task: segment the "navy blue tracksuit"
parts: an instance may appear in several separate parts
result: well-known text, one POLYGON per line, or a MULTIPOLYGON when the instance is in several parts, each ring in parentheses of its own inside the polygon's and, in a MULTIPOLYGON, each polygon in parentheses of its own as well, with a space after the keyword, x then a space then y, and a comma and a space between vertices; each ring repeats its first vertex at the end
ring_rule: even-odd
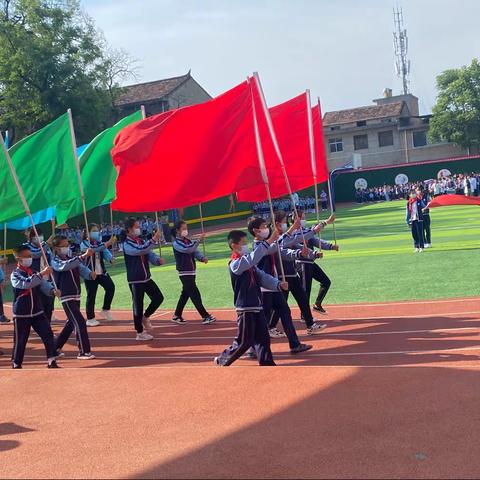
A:
POLYGON ((14 345, 12 355, 12 361, 14 365, 21 366, 23 362, 26 346, 30 333, 32 327, 42 340, 45 347, 47 359, 52 360, 55 358, 56 352, 53 333, 49 323, 44 313, 41 295, 53 295, 53 289, 52 285, 31 269, 22 266, 18 266, 11 274, 11 282, 14 294, 13 309, 14 331, 14 345))
MULTIPOLYGON (((46 242, 42 242, 42 247, 47 257, 48 265, 45 265, 44 262, 40 247, 36 244, 31 241, 23 244, 25 246, 30 250, 32 257, 32 264, 31 269, 35 272, 39 272, 49 265, 50 265, 53 257, 51 250, 46 242)), ((40 291, 40 297, 45 315, 48 321, 51 322, 52 317, 54 309, 54 305, 55 297, 50 295, 46 295, 40 291)), ((53 283, 52 286, 53 289, 53 283)))
POLYGON ((123 245, 124 255, 127 273, 127 280, 132 294, 134 323, 135 327, 137 333, 142 333, 144 329, 143 324, 143 316, 149 318, 160 306, 163 302, 164 298, 162 293, 155 282, 151 278, 149 263, 160 266, 160 257, 154 253, 155 243, 151 240, 144 241, 137 237, 127 237, 123 245), (146 293, 150 300, 150 304, 144 312, 144 297, 146 293))
POLYGON ((172 245, 176 262, 176 267, 183 288, 175 310, 175 316, 182 317, 183 311, 189 298, 202 318, 207 318, 209 315, 203 304, 200 292, 196 284, 196 260, 204 261, 205 257, 198 249, 199 245, 199 241, 193 241, 187 238, 175 238, 172 245))
POLYGON ((280 289, 280 281, 265 273, 256 266, 269 251, 269 243, 262 242, 251 254, 240 256, 234 253, 229 264, 229 268, 234 296, 234 301, 237 314, 237 334, 231 346, 224 350, 218 359, 220 365, 229 366, 243 355, 252 347, 254 348, 259 364, 263 366, 275 366, 270 346, 270 339, 266 321, 262 306, 262 293, 260 287, 267 288, 273 290, 280 289))
POLYGON ((52 267, 54 271, 54 277, 58 288, 61 292, 61 302, 64 310, 67 316, 67 322, 59 335, 56 339, 56 349, 61 350, 75 329, 77 345, 81 355, 91 353, 91 348, 85 319, 80 310, 81 287, 80 278, 91 279, 91 271, 82 262, 79 257, 69 258, 62 258, 57 255, 52 259, 52 267))

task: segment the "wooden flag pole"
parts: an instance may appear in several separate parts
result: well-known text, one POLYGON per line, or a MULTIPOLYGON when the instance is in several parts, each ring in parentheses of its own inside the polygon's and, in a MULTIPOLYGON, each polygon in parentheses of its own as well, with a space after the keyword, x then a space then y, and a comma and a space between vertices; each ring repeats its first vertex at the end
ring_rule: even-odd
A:
MULTIPOLYGON (((251 84, 249 79, 247 79, 250 85, 252 102, 252 106, 254 129, 255 138, 257 150, 260 171, 265 187, 269 204, 272 224, 272 229, 275 230, 275 218, 274 214, 272 201, 271 196, 268 175, 266 169, 261 142, 258 126, 255 104, 251 84)), ((277 247, 281 272, 282 280, 284 282, 286 281, 283 263, 281 256, 281 250, 278 241, 276 241, 277 247)))
MULTIPOLYGON (((259 72, 254 72, 253 75, 256 79, 264 113, 267 123, 274 148, 277 156, 279 160, 284 178, 288 193, 290 197, 292 203, 292 207, 296 218, 298 218, 298 213, 291 188, 283 158, 277 139, 273 125, 264 94, 263 90, 258 73, 259 72)), ((306 246, 306 242, 304 236, 303 228, 300 229, 304 245, 306 246)), ((273 223, 274 228, 276 223, 273 223)))
MULTIPOLYGON (((44 249, 41 242, 27 201, 23 190, 19 182, 19 180, 8 151, 3 140, 3 138, 0 134, 0 139, 1 147, 5 156, 7 163, 15 184, 26 213, 29 218, 38 244, 40 248, 42 257, 45 263, 45 265, 49 265, 47 257, 44 249)), ((53 274, 50 275, 55 290, 57 290, 57 286, 53 274)))
MULTIPOLYGON (((73 151, 75 167, 76 168, 77 180, 81 198, 82 204, 83 215, 85 224, 85 230, 89 244, 91 243, 88 221, 84 191, 81 177, 80 164, 77 152, 77 146, 75 133, 74 129, 72 113, 71 109, 68 109, 68 114, 73 151)), ((94 271, 94 261, 93 257, 90 257, 92 268, 94 271)))
MULTIPOLYGON (((157 226, 157 231, 160 231, 160 224, 157 210, 155 213, 155 217, 157 226)), ((158 246, 159 250, 159 254, 161 258, 162 256, 161 239, 160 237, 158 246)), ((163 237, 163 232, 161 232, 162 234, 163 237)))
POLYGON ((200 202, 199 205, 199 210, 201 226, 201 231, 203 236, 204 236, 202 244, 203 246, 203 255, 206 256, 206 246, 204 225, 203 214, 202 204, 200 202))

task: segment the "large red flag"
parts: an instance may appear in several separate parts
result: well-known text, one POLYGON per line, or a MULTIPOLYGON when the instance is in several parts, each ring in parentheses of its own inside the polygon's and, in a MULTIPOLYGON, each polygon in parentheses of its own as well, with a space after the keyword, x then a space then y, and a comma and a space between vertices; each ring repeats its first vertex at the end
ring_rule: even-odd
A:
POLYGON ((480 198, 476 197, 469 197, 461 195, 447 194, 436 197, 428 203, 428 208, 432 208, 444 206, 463 205, 480 205, 480 198))
MULTIPOLYGON (((270 114, 275 133, 281 153, 292 192, 308 188, 314 184, 310 149, 307 111, 308 107, 306 92, 281 104, 269 109, 270 114)), ((317 182, 320 183, 328 179, 328 175, 321 120, 318 106, 312 109, 315 150, 315 164, 317 176, 317 182)), ((289 194, 285 179, 282 173, 280 161, 276 155, 269 153, 266 162, 266 167, 270 182, 270 189, 272 198, 277 198, 289 194)), ((237 197, 239 201, 266 201, 266 190, 262 184, 248 189, 237 191, 237 197)), ((260 118, 259 125, 262 142, 271 137, 266 122, 260 118)), ((256 108, 257 112, 262 110, 259 96, 255 95, 256 108)))
POLYGON ((247 80, 223 94, 205 103, 183 108, 148 118, 125 128, 116 137, 112 157, 118 171, 116 187, 116 199, 112 205, 113 209, 128 212, 156 211, 184 207, 205 202, 261 183, 254 133, 251 89, 247 80))

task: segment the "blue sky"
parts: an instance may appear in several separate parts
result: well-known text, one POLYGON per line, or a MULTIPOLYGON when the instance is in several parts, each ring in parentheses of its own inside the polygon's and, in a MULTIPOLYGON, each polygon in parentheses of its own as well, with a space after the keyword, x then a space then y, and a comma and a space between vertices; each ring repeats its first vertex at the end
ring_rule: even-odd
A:
MULTIPOLYGON (((395 73, 392 41, 393 21, 392 10, 394 2, 387 0, 123 0, 82 0, 82 6, 104 32, 108 41, 115 47, 123 47, 140 62, 139 81, 148 81, 182 74, 191 69, 193 75, 211 95, 216 95, 240 82, 252 71, 259 71, 269 104, 279 103, 310 87, 313 97, 320 96, 323 112, 370 104, 372 99, 381 96, 384 87, 392 87, 395 93, 400 93, 401 84, 395 73)), ((473 57, 480 55, 480 35, 477 28, 480 15, 480 0, 401 0, 409 41, 412 70, 410 91, 419 97, 422 113, 429 113, 436 99, 435 76, 442 71, 469 63, 473 57)))

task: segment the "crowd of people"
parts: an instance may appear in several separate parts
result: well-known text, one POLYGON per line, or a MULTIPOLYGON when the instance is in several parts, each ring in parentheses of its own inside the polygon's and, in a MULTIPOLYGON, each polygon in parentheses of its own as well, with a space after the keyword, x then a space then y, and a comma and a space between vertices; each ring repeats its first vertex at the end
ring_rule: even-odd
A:
POLYGON ((480 196, 480 172, 467 173, 448 175, 444 175, 437 179, 432 179, 395 185, 387 185, 356 189, 356 199, 357 203, 368 203, 404 199, 408 199, 411 191, 419 187, 428 192, 433 197, 445 194, 454 194, 470 196, 480 196))
MULTIPOLYGON (((144 343, 154 339, 150 318, 163 303, 165 297, 150 274, 150 265, 162 266, 166 261, 154 252, 162 239, 162 230, 156 226, 150 217, 140 219, 128 218, 123 225, 90 225, 88 229, 61 229, 45 239, 40 228, 28 230, 26 241, 13 249, 16 265, 10 277, 13 294, 13 314, 14 330, 12 356, 12 369, 22 368, 27 343, 32 327, 44 343, 48 368, 58 368, 57 360, 63 356, 62 348, 74 332, 80 361, 94 359, 88 330, 101 324, 94 314, 98 287, 105 290, 100 318, 105 322, 113 321, 111 307, 115 292, 115 284, 108 272, 108 266, 116 260, 112 251, 117 242, 117 233, 122 240, 127 282, 131 292, 135 339, 144 343), (56 296, 60 301, 67 319, 60 333, 55 337, 51 326, 56 296), (87 294, 85 316, 81 308, 81 286, 80 277, 84 279, 87 294), (144 307, 145 295, 151 301, 144 307)), ((310 228, 306 226, 305 212, 298 210, 297 216, 278 209, 270 226, 262 216, 255 216, 248 222, 248 231, 254 239, 252 251, 247 244, 247 233, 240 230, 230 231, 227 241, 232 253, 228 264, 237 316, 238 333, 232 343, 213 361, 220 366, 228 366, 246 353, 257 359, 260 365, 275 365, 270 346, 270 338, 287 337, 292 355, 310 350, 313 346, 300 342, 287 301, 290 290, 300 308, 308 336, 318 334, 327 326, 314 319, 312 311, 327 314, 322 304, 331 284, 330 279, 315 261, 323 255, 322 250, 339 250, 338 245, 320 240, 317 233, 335 220, 334 215, 310 228), (313 307, 309 302, 313 279, 320 283, 320 288, 313 307), (283 332, 278 329, 278 321, 283 325, 283 332)), ((192 301, 205 326, 217 321, 203 305, 202 296, 196 284, 196 261, 207 263, 208 259, 199 248, 204 239, 204 234, 193 237, 189 234, 187 222, 179 220, 172 230, 172 246, 182 291, 171 321, 180 325, 184 324, 183 311, 188 299, 192 301)), ((0 294, 0 323, 10 323, 3 309, 3 301, 0 294)), ((0 267, 0 293, 5 287, 5 278, 0 267)))

